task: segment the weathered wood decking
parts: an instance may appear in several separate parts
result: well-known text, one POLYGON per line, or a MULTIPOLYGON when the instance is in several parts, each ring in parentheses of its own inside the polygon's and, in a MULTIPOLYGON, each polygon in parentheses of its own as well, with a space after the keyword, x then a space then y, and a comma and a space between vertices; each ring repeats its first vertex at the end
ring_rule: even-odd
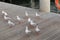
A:
MULTIPOLYGON (((60 40, 60 15, 52 13, 45 13, 39 12, 37 11, 40 15, 40 19, 36 19, 35 16, 34 12, 35 14, 36 10, 34 9, 32 9, 24 7, 13 5, 5 3, 0 2, 0 40, 60 40), (9 28, 8 23, 7 25, 7 21, 6 23, 1 16, 1 12, 2 10, 6 11, 9 15, 11 18, 15 19, 16 17, 14 16, 18 15, 22 17, 26 16, 24 15, 25 11, 28 11, 29 15, 35 22, 39 23, 39 28, 41 29, 40 34, 36 35, 35 32, 33 32, 30 34, 29 35, 29 36, 25 34, 24 29, 25 31, 25 26, 28 24, 25 23, 16 25, 15 27, 9 28)), ((16 22, 15 21, 15 23, 16 23, 16 22)))

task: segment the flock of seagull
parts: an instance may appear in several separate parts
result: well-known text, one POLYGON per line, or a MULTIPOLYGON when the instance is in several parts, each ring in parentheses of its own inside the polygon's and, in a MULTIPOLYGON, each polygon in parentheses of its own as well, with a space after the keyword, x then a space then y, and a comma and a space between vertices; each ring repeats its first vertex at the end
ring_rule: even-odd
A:
MULTIPOLYGON (((2 15, 5 21, 7 21, 8 25, 11 27, 15 26, 16 24, 9 19, 13 19, 9 17, 7 12, 3 11, 2 10, 2 15)), ((40 30, 37 23, 36 23, 30 18, 28 18, 27 21, 33 28, 34 25, 35 29, 35 30, 37 33, 41 31, 40 30)), ((32 32, 33 31, 29 30, 29 27, 27 26, 26 25, 25 32, 27 34, 32 32)), ((16 16, 16 18, 19 23, 23 20, 25 19, 18 17, 20 16, 16 16)), ((25 13, 26 18, 27 17, 29 16, 29 15, 27 11, 25 13)), ((36 12, 35 16, 36 14, 36 18, 37 17, 41 16, 36 12)))

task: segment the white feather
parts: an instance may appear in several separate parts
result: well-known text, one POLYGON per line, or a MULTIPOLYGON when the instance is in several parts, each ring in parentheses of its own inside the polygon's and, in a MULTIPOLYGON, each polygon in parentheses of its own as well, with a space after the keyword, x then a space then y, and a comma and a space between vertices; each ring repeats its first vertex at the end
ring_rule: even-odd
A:
POLYGON ((37 13, 36 11, 36 16, 41 16, 37 13))
POLYGON ((3 13, 6 17, 8 14, 4 11, 2 11, 2 15, 3 13))
POLYGON ((41 31, 40 30, 37 25, 35 31, 37 32, 41 31))
POLYGON ((15 26, 13 25, 15 25, 12 21, 8 20, 8 24, 11 25, 15 26))
POLYGON ((31 32, 26 25, 25 33, 27 34, 31 32))

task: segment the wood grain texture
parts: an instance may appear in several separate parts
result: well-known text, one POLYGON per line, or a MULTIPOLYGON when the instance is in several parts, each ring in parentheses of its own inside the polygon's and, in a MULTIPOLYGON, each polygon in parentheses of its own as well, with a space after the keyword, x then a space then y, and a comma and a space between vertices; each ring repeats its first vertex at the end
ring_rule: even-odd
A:
POLYGON ((60 40, 60 16, 58 14, 52 13, 46 13, 36 11, 38 10, 33 9, 20 6, 18 6, 6 3, 0 2, 0 40, 60 40), (13 22, 16 23, 15 21, 16 19, 16 15, 18 15, 22 17, 25 17, 24 13, 25 15, 25 11, 28 11, 29 15, 30 18, 31 16, 32 20, 34 20, 37 24, 38 22, 38 25, 40 29, 41 30, 39 34, 36 34, 35 30, 31 33, 27 35, 26 35, 24 31, 26 26, 27 24, 28 26, 27 21, 25 18, 25 22, 21 24, 16 24, 14 27, 10 28, 9 27, 7 23, 8 22, 5 22, 3 18, 1 16, 2 13, 1 12, 2 10, 6 11, 12 19, 13 22), (38 12, 39 13, 40 17, 40 19, 37 19, 35 15, 35 12, 38 12))

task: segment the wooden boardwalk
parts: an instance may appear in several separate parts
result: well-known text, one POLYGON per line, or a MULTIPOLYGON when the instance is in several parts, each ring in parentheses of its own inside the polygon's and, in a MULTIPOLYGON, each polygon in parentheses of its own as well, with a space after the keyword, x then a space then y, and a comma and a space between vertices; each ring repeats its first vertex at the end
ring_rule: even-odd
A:
MULTIPOLYGON (((8 4, 8 3, 3 3, 3 2, 0 2, 0 40, 60 40, 60 15, 57 14, 54 14, 54 13, 43 13, 43 12, 39 12, 36 10, 35 9, 27 8, 26 7, 16 6, 16 5, 8 4), (24 31, 25 30, 25 27, 27 24, 26 22, 22 24, 18 24, 16 26, 14 26, 15 27, 9 28, 9 26, 8 26, 7 22, 4 21, 4 19, 1 17, 1 12, 3 10, 6 11, 12 19, 15 19, 13 20, 16 23, 14 20, 16 20, 15 18, 16 18, 15 16, 18 15, 22 17, 25 17, 24 13, 25 13, 25 11, 28 11, 29 14, 29 17, 31 17, 36 23, 40 23, 38 25, 41 30, 40 33, 38 35, 35 33, 35 31, 32 32, 32 33, 29 34, 29 35, 26 35, 24 31), (38 19, 35 17, 35 14, 33 13, 38 12, 40 14, 40 19, 38 19)), ((27 21, 27 20, 26 21, 27 21)))

